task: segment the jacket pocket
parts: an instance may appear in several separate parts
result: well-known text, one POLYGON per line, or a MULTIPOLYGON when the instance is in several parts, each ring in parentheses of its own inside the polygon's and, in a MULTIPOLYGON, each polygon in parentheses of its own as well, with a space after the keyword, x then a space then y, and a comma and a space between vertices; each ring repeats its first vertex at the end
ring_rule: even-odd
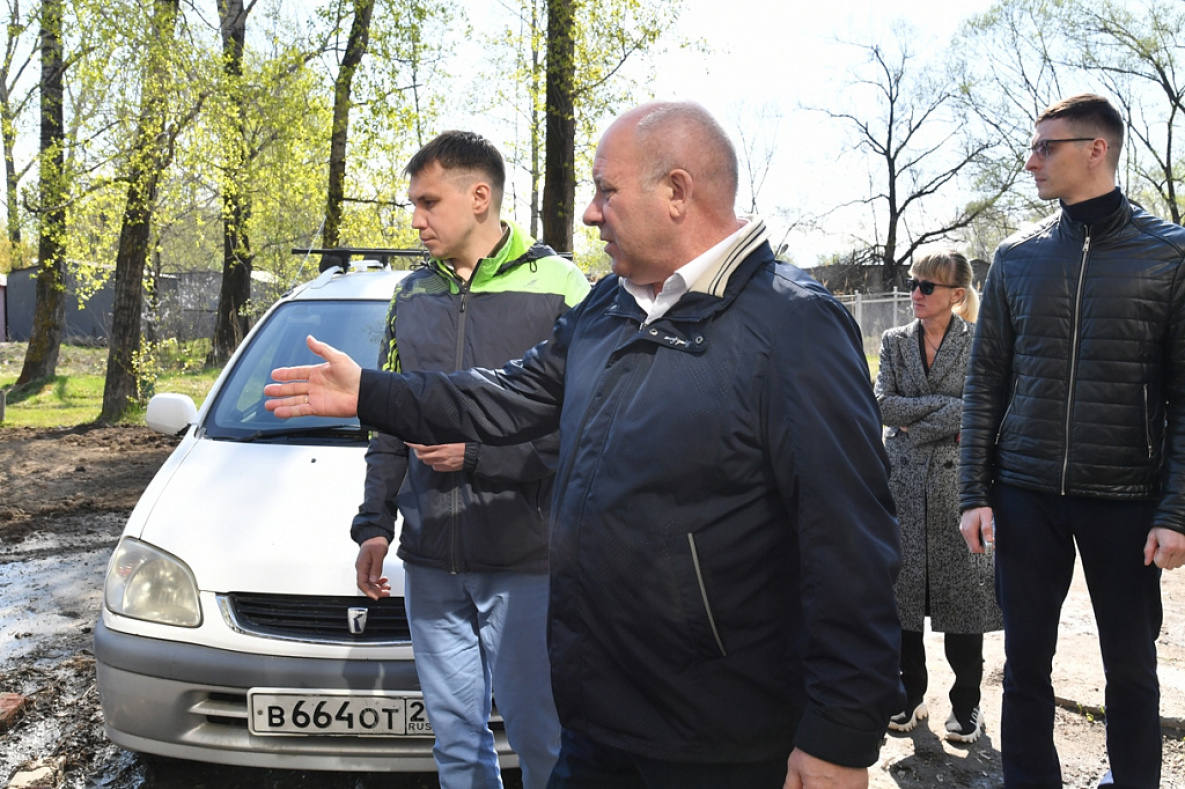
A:
POLYGON ((707 591, 702 568, 694 534, 688 532, 687 537, 689 545, 692 563, 695 573, 695 578, 706 618, 717 649, 721 657, 727 657, 727 653, 718 628, 707 591))
POLYGON ((1001 438, 1004 434, 1005 426, 1013 410, 1018 384, 1018 379, 1014 378, 1012 384, 1009 400, 999 424, 995 438, 995 445, 999 445, 1001 438))

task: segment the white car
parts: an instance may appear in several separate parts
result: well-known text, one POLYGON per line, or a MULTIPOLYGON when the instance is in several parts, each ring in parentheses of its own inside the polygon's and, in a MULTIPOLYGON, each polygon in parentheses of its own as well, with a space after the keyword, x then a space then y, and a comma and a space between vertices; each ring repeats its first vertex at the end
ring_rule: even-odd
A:
MULTIPOLYGON (((433 771, 432 736, 418 684, 403 603, 403 568, 392 549, 386 568, 392 597, 374 602, 357 591, 353 566, 358 551, 348 532, 362 498, 367 434, 357 421, 312 417, 282 421, 264 409, 262 389, 274 368, 320 361, 304 345, 310 333, 372 367, 378 358, 386 310, 396 282, 406 271, 332 269, 278 301, 251 331, 212 388, 199 412, 187 395, 160 394, 149 403, 146 420, 154 430, 185 436, 143 493, 108 564, 102 612, 94 634, 98 687, 108 737, 123 748, 171 757, 254 767, 366 771, 433 771)), ((504 765, 516 765, 496 716, 492 723, 504 765)))

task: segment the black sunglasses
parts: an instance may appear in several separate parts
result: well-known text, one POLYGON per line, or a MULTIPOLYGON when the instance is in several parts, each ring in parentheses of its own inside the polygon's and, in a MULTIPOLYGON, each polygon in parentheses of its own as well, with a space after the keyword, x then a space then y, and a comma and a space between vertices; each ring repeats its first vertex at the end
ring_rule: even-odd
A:
POLYGON ((915 290, 920 289, 923 295, 930 296, 936 287, 951 288, 956 288, 961 286, 951 285, 947 285, 924 280, 919 280, 911 278, 906 281, 911 293, 915 290))

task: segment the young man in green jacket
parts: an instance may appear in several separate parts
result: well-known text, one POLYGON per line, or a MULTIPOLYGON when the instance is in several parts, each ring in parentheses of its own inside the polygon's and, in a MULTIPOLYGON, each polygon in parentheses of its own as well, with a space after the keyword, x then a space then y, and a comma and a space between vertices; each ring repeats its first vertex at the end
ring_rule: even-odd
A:
MULTIPOLYGON (((493 694, 505 723, 508 740, 520 759, 524 787, 542 789, 558 754, 560 731, 551 690, 546 644, 550 496, 558 442, 553 435, 531 442, 496 447, 473 442, 429 446, 405 442, 375 433, 368 452, 365 499, 353 523, 352 536, 361 546, 356 568, 359 588, 373 598, 390 594, 381 566, 393 539, 396 512, 403 514, 398 553, 405 566, 405 601, 425 704, 437 739, 434 754, 443 788, 501 787, 493 735, 488 725, 493 694)), ((451 371, 475 367, 500 367, 548 336, 556 320, 589 292, 587 278, 573 265, 499 215, 505 177, 502 157, 491 143, 472 132, 444 132, 418 152, 408 165, 414 226, 431 257, 427 266, 402 279, 391 302, 379 364, 387 371, 451 371)))

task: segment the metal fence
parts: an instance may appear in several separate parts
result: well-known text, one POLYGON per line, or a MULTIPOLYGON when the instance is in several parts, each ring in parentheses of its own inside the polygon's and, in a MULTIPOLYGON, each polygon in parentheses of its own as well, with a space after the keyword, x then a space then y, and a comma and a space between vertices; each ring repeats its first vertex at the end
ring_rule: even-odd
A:
POLYGON ((882 334, 887 330, 914 320, 908 291, 901 291, 895 288, 891 293, 842 295, 837 297, 853 315, 860 328, 864 343, 865 354, 869 356, 879 356, 882 334))

